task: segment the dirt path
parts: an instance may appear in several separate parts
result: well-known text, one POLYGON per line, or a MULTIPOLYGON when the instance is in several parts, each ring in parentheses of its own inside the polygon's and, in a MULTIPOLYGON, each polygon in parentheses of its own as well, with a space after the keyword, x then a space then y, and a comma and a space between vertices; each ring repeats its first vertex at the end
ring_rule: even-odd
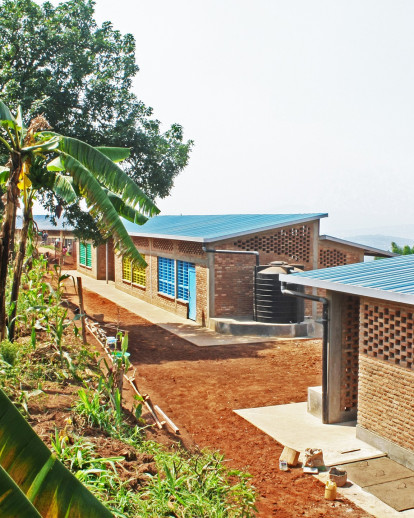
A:
POLYGON ((278 460, 283 448, 280 444, 234 413, 234 409, 300 402, 306 400, 308 386, 320 385, 321 379, 321 345, 319 340, 273 342, 200 348, 148 322, 107 300, 85 290, 85 309, 90 316, 102 322, 117 322, 118 316, 122 328, 129 332, 131 360, 137 370, 136 378, 141 391, 148 394, 179 426, 185 446, 196 445, 201 448, 220 450, 225 456, 229 467, 246 470, 253 476, 252 481, 259 495, 257 505, 259 517, 318 517, 327 516, 360 518, 370 516, 347 500, 324 501, 324 485, 298 468, 286 473, 278 471, 278 460))

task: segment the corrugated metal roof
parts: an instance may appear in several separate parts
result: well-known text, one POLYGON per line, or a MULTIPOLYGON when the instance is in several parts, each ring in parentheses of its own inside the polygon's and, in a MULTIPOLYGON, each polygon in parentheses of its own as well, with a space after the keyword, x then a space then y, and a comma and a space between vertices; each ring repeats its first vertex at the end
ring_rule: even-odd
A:
POLYGON ((303 214, 240 214, 218 215, 194 215, 172 216, 164 215, 153 217, 141 226, 124 221, 127 231, 134 236, 139 236, 169 238, 202 242, 211 242, 285 226, 291 224, 296 224, 326 217, 327 213, 307 213, 303 214))
POLYGON ((365 255, 369 256, 386 257, 393 257, 399 255, 389 251, 377 248, 343 239, 328 235, 321 235, 319 240, 326 241, 330 241, 335 243, 342 244, 355 247, 363 250, 365 255))
POLYGON ((377 298, 405 303, 414 304, 414 254, 390 258, 323 269, 302 272, 289 275, 281 275, 280 280, 290 283, 316 287, 334 291, 377 298))
MULTIPOLYGON (((62 216, 60 219, 56 219, 56 226, 52 223, 47 215, 34 215, 33 218, 38 227, 39 231, 48 230, 61 231, 59 230, 68 231, 73 231, 73 227, 67 223, 65 219, 62 216)), ((17 215, 16 220, 16 228, 21 230, 22 226, 22 217, 17 215)))

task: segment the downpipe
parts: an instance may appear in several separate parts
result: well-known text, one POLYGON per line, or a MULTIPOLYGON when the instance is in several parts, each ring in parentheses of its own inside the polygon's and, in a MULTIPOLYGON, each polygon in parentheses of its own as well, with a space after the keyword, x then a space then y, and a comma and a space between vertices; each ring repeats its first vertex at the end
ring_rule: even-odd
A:
POLYGON ((256 259, 256 264, 254 276, 254 305, 253 309, 254 315, 254 321, 257 321, 257 299, 256 295, 257 283, 257 269, 259 265, 259 251, 252 251, 230 250, 223 250, 207 249, 204 245, 202 248, 203 252, 208 253, 213 253, 234 254, 251 255, 255 255, 256 259))
POLYGON ((322 303, 323 307, 322 318, 316 322, 323 324, 323 340, 322 363, 322 424, 329 424, 328 384, 328 337, 329 315, 329 302, 328 298, 310 295, 289 289, 287 289, 287 282, 281 282, 281 291, 283 295, 293 296, 322 303))

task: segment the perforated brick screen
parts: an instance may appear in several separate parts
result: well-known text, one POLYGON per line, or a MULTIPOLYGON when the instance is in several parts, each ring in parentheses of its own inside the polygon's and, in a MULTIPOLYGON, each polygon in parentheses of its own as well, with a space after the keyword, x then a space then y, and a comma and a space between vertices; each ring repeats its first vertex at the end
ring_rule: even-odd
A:
POLYGON ((149 239, 144 237, 135 237, 133 238, 134 244, 139 248, 148 248, 149 246, 149 239))
POLYGON ((161 239, 155 238, 153 241, 153 248, 158 250, 167 251, 173 251, 174 245, 172 240, 161 239))
POLYGON ((179 241, 178 244, 178 251, 181 253, 185 254, 198 255, 202 255, 203 251, 202 250, 202 244, 200 243, 195 242, 179 241))
POLYGON ((296 261, 300 261, 309 262, 311 250, 311 228, 306 225, 299 227, 284 228, 271 235, 256 236, 243 240, 242 238, 233 243, 237 248, 248 251, 256 251, 268 253, 274 253, 282 256, 286 256, 296 261))
POLYGON ((359 325, 360 301, 359 297, 348 296, 345 300, 342 316, 342 348, 343 362, 341 390, 341 406, 343 410, 350 410, 357 407, 358 393, 358 376, 359 354, 359 325))
POLYGON ((361 306, 361 353, 382 360, 410 369, 414 370, 413 353, 414 353, 413 336, 413 323, 414 325, 413 312, 409 308, 388 303, 377 304, 369 301, 365 301, 361 306))
POLYGON ((347 255, 341 251, 336 249, 320 249, 319 254, 319 267, 321 268, 337 266, 343 265, 347 264, 347 255))

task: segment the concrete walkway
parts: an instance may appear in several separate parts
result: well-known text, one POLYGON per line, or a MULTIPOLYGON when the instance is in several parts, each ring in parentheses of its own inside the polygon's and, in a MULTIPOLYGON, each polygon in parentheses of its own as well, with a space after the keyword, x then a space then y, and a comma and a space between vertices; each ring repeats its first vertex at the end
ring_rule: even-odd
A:
POLYGON ((277 340, 273 337, 253 337, 225 335, 218 333, 201 326, 194 322, 184 318, 145 302, 116 288, 114 281, 109 281, 108 284, 103 280, 96 280, 81 273, 75 270, 70 270, 66 272, 74 277, 81 277, 83 287, 88 290, 96 293, 133 313, 190 342, 199 347, 237 344, 243 344, 265 342, 277 340))

